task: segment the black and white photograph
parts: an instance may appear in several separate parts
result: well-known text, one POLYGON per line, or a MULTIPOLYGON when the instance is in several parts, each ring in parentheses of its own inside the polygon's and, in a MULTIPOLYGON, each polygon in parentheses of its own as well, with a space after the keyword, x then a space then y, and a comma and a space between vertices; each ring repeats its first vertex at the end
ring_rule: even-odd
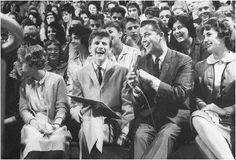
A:
POLYGON ((0 0, 1 4, 1 133, 1 159, 228 159, 235 159, 235 93, 236 67, 235 34, 236 30, 235 7, 235 0, 50 0, 0 0))

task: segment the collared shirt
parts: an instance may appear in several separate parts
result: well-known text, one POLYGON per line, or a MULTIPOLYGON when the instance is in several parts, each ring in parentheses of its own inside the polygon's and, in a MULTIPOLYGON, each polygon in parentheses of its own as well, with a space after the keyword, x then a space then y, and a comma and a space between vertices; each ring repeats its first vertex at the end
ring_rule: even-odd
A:
MULTIPOLYGON (((157 91, 160 85, 161 81, 159 80, 160 79, 153 76, 151 80, 151 85, 153 89, 157 91)), ((166 51, 165 49, 163 53, 159 58, 159 66, 161 72, 161 67, 165 57, 167 53, 168 48, 166 48, 166 51)), ((153 55, 152 56, 154 62, 155 64, 156 57, 157 56, 153 55)))
POLYGON ((122 44, 123 46, 123 48, 120 54, 119 55, 118 59, 116 60, 115 56, 113 54, 109 55, 109 59, 111 59, 111 61, 117 62, 119 64, 129 69, 130 70, 134 68, 132 67, 136 64, 137 58, 137 57, 141 55, 141 53, 137 48, 128 46, 124 44, 122 44))
MULTIPOLYGON (((167 48, 159 58, 159 67, 161 71, 161 67, 165 57, 167 53, 167 49, 168 50, 167 48)), ((155 63, 155 61, 157 57, 154 55, 152 55, 153 62, 155 63)))
POLYGON ((102 77, 104 76, 105 70, 108 62, 106 59, 101 66, 98 66, 93 60, 92 64, 93 62, 93 66, 96 73, 98 72, 98 67, 99 67, 103 68, 101 69, 102 77))
POLYGON ((46 71, 45 70, 45 74, 44 77, 39 81, 35 80, 33 81, 38 82, 39 85, 42 85, 45 81, 45 80, 49 73, 46 71))
POLYGON ((235 58, 236 60, 236 54, 232 52, 231 52, 226 55, 226 56, 221 59, 216 59, 213 55, 213 54, 208 57, 206 62, 209 64, 215 65, 214 66, 214 78, 215 82, 214 83, 216 87, 220 86, 221 85, 221 81, 223 72, 226 65, 226 63, 233 61, 235 58))

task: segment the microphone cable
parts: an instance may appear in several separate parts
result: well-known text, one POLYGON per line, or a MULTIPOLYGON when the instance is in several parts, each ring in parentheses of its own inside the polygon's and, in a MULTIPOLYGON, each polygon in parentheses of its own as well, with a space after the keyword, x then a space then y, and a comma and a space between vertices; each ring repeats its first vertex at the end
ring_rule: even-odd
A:
POLYGON ((156 128, 154 121, 154 120, 151 108, 147 98, 143 91, 137 86, 136 85, 133 89, 139 90, 137 91, 140 92, 144 98, 145 101, 147 105, 150 112, 151 120, 154 128, 156 128))
MULTIPOLYGON (((156 128, 155 125, 153 116, 151 108, 147 98, 143 91, 136 85, 131 87, 133 88, 131 89, 136 90, 141 93, 144 98, 145 101, 151 114, 151 120, 154 128, 156 128)), ((131 70, 135 72, 137 76, 137 71, 136 73, 138 66, 138 65, 140 62, 141 57, 142 56, 138 55, 135 60, 134 58, 132 62, 133 66, 131 66, 131 70)))

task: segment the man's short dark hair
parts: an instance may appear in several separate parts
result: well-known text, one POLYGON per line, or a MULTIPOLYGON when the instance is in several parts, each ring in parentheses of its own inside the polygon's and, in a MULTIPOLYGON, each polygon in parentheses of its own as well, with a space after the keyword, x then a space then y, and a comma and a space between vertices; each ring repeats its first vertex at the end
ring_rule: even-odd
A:
POLYGON ((54 12, 50 11, 48 12, 46 12, 45 17, 44 23, 47 25, 48 25, 47 22, 47 18, 50 14, 51 15, 55 18, 55 22, 58 22, 59 23, 58 17, 54 12))
POLYGON ((120 23, 116 21, 107 21, 104 26, 104 28, 112 27, 116 29, 118 32, 122 32, 122 28, 120 23))
POLYGON ((90 15, 89 20, 91 19, 92 20, 96 21, 101 20, 103 26, 104 22, 104 15, 102 14, 92 14, 94 15, 90 15))
POLYGON ((147 17, 148 14, 153 16, 154 17, 159 17, 159 8, 156 6, 150 6, 152 7, 147 7, 144 12, 147 17))
MULTIPOLYGON (((95 37, 99 37, 102 38, 106 37, 110 39, 110 36, 108 32, 104 29, 99 29, 101 30, 97 30, 93 31, 89 37, 89 45, 91 45, 92 41, 95 37)), ((109 45, 111 46, 111 39, 109 45)))
POLYGON ((69 13, 73 15, 74 15, 74 7, 72 6, 68 3, 67 3, 63 5, 61 9, 61 13, 62 12, 64 11, 69 13))
POLYGON ((87 9, 82 9, 80 13, 79 14, 80 17, 82 14, 86 14, 89 18, 91 14, 90 13, 87 9))
POLYGON ((122 17, 125 17, 126 11, 125 9, 120 6, 116 6, 118 7, 113 7, 111 10, 111 15, 110 13, 111 17, 114 13, 121 13, 122 17))
POLYGON ((141 26, 139 27, 142 27, 146 25, 152 25, 154 31, 156 31, 158 33, 163 32, 166 39, 167 31, 167 29, 161 19, 157 18, 152 18, 154 19, 145 20, 141 22, 141 26))
POLYGON ((77 20, 81 22, 83 24, 84 24, 84 20, 80 17, 76 16, 74 16, 73 15, 72 20, 77 20))
POLYGON ((140 24, 140 19, 137 17, 127 16, 123 19, 122 23, 124 28, 125 28, 126 24, 129 22, 136 23, 140 24))
POLYGON ((159 10, 159 14, 163 11, 167 10, 170 11, 171 15, 174 15, 173 11, 169 8, 171 7, 165 6, 163 7, 159 10))

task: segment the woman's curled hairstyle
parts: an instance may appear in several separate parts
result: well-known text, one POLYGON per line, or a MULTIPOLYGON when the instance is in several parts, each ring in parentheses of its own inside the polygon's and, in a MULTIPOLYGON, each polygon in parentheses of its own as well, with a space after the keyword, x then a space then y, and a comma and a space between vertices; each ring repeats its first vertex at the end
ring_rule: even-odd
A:
POLYGON ((173 27, 174 23, 176 23, 178 21, 182 24, 188 29, 189 35, 193 38, 197 37, 196 36, 196 31, 193 23, 194 23, 192 16, 190 16, 186 14, 179 14, 181 15, 177 15, 171 16, 168 22, 168 26, 171 30, 173 27))
POLYGON ((232 31, 231 31, 229 26, 224 22, 227 20, 219 20, 218 18, 214 17, 213 17, 209 19, 203 24, 203 28, 202 33, 205 30, 210 30, 212 28, 218 32, 218 37, 224 39, 224 42, 227 48, 228 49, 232 48, 233 43, 231 39, 231 37, 232 31))
POLYGON ((33 45, 28 47, 28 52, 25 56, 25 60, 29 65, 30 67, 34 66, 39 69, 43 69, 45 66, 46 60, 44 54, 44 49, 39 45, 33 45))

